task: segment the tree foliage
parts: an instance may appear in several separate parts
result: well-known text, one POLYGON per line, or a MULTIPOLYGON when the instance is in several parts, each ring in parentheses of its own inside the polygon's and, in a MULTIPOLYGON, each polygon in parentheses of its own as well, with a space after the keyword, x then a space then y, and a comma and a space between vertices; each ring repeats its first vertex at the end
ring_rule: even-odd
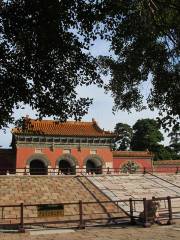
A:
POLYGON ((130 110, 134 108, 138 110, 144 109, 143 100, 144 91, 141 84, 150 81, 151 91, 146 99, 149 109, 159 108, 160 114, 166 112, 167 116, 162 116, 162 122, 164 127, 168 124, 176 124, 180 114, 180 71, 179 59, 180 43, 180 0, 92 0, 88 1, 82 0, 69 1, 65 0, 7 0, 1 0, 0 5, 0 89, 4 89, 0 93, 0 128, 13 120, 13 109, 28 104, 39 112, 39 117, 48 116, 58 117, 62 121, 71 116, 78 120, 85 114, 92 101, 88 98, 77 98, 76 86, 94 83, 98 85, 102 84, 98 70, 105 74, 110 71, 111 79, 106 87, 106 91, 111 91, 115 103, 114 110, 130 110), (89 52, 89 45, 98 37, 111 42, 111 50, 115 53, 110 57, 100 58, 99 63, 89 52))
POLYGON ((117 150, 128 150, 130 149, 130 145, 132 136, 132 130, 131 126, 130 126, 127 124, 121 123, 117 123, 114 130, 114 133, 118 135, 117 136, 115 140, 115 145, 114 149, 117 150))
POLYGON ((169 145, 170 150, 172 153, 174 159, 179 159, 180 157, 180 127, 178 128, 173 128, 171 132, 168 135, 169 138, 170 136, 170 147, 169 145))
POLYGON ((152 151, 154 156, 153 160, 167 160, 178 159, 174 156, 174 152, 168 147, 166 147, 161 144, 156 144, 158 145, 154 145, 152 148, 152 151))
POLYGON ((76 1, 56 0, 51 1, 47 0, 15 0, 5 1, 0 1, 0 99, 0 128, 13 120, 12 116, 14 109, 28 104, 39 112, 39 117, 48 116, 53 116, 57 117, 61 120, 65 120, 69 117, 73 117, 78 120, 86 113, 89 105, 91 104, 92 100, 88 98, 77 98, 76 87, 80 85, 87 85, 94 83, 101 86, 101 80, 96 70, 97 66, 95 59, 88 52, 89 43, 93 27, 94 17, 93 6, 90 2, 75 0, 76 1), (77 36, 81 34, 81 38, 77 36))
POLYGON ((139 150, 137 151, 146 150, 153 151, 155 147, 159 146, 159 143, 164 139, 162 133, 161 134, 159 125, 156 120, 152 119, 140 119, 134 124, 133 129, 133 135, 131 143, 131 149, 134 150, 139 150))
POLYGON ((156 120, 152 119, 140 119, 133 125, 132 129, 128 124, 118 123, 116 124, 114 133, 118 134, 114 143, 114 150, 122 151, 126 150, 143 151, 148 150, 152 152, 154 160, 173 160, 180 159, 180 136, 179 129, 175 128, 174 127, 167 137, 171 137, 169 146, 164 146, 161 142, 164 138, 162 133, 160 131, 160 125, 156 120))
POLYGON ((141 110, 148 106, 151 109, 157 108, 161 117, 160 121, 164 127, 173 124, 178 124, 180 113, 180 82, 180 0, 131 0, 129 1, 109 1, 109 7, 105 22, 105 28, 111 32, 110 38, 112 51, 114 51, 115 57, 107 57, 101 58, 102 65, 105 73, 110 72, 111 78, 106 90, 111 92, 115 103, 114 110, 124 110, 131 111, 132 107, 137 110, 141 110), (144 104, 144 95, 146 95, 147 104, 144 104))

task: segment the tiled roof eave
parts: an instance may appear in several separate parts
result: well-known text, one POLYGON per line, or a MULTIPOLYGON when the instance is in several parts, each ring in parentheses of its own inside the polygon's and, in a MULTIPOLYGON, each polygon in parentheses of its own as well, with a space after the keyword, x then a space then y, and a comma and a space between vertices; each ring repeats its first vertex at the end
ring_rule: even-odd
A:
POLYGON ((171 165, 175 165, 173 164, 180 165, 180 160, 176 159, 178 160, 162 160, 154 161, 154 166, 171 165))
POLYGON ((147 156, 146 154, 146 156, 138 155, 124 156, 120 155, 122 156, 113 156, 113 159, 124 158, 134 158, 143 159, 147 159, 151 158, 151 156, 147 156))
POLYGON ((137 151, 128 151, 130 152, 126 151, 120 151, 122 152, 116 151, 118 152, 114 151, 113 152, 113 156, 114 158, 123 157, 148 157, 146 158, 152 157, 152 154, 149 152, 145 152, 141 151, 143 152, 137 151))
POLYGON ((26 128, 22 129, 23 128, 16 128, 12 129, 12 133, 15 135, 22 135, 27 136, 25 135, 34 136, 40 136, 63 137, 82 137, 109 138, 114 138, 117 136, 113 133, 100 128, 94 120, 91 122, 74 122, 68 121, 64 123, 56 124, 56 122, 55 121, 47 120, 38 121, 31 119, 26 119, 26 128))

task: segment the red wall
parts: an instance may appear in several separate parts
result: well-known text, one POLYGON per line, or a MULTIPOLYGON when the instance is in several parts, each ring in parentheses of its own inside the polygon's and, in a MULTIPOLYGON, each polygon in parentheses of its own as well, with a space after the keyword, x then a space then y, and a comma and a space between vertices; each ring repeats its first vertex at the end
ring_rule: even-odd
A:
MULTIPOLYGON (((33 155, 37 153, 35 153, 35 148, 33 147, 17 147, 16 164, 16 168, 24 168, 26 165, 27 160, 33 155)), ((56 163, 57 159, 63 155, 63 149, 59 148, 55 148, 53 152, 50 148, 42 148, 42 154, 43 154, 47 157, 51 164, 51 168, 55 168, 56 163)), ((77 151, 79 150, 76 148, 72 148, 71 151, 71 155, 75 157, 77 159, 79 166, 79 167, 83 167, 83 162, 87 156, 88 157, 90 154, 90 148, 85 148, 81 147, 81 151, 77 151)), ((96 156, 97 154, 104 162, 111 162, 113 161, 112 157, 112 153, 109 148, 97 148, 96 150, 97 152, 96 156)))
MULTIPOLYGON (((114 157, 113 159, 112 150, 111 152, 109 148, 98 148, 96 149, 97 153, 96 155, 98 155, 104 162, 104 163, 108 162, 110 163, 111 161, 113 168, 120 169, 123 165, 129 161, 132 161, 139 165, 140 169, 146 168, 148 170, 149 168, 149 170, 153 169, 154 172, 156 172, 175 173, 177 171, 177 167, 179 166, 179 173, 180 171, 180 167, 179 165, 175 164, 171 166, 157 165, 153 167, 152 165, 152 161, 150 158, 134 157, 114 157)), ((16 168, 25 168, 27 163, 27 161, 31 156, 35 154, 35 147, 23 147, 23 146, 17 147, 16 160, 16 168)), ((55 169, 57 159, 61 157, 63 154, 63 149, 59 148, 55 148, 53 151, 51 148, 41 148, 42 150, 42 154, 44 154, 50 162, 50 166, 55 169)), ((80 151, 75 147, 71 149, 71 155, 75 157, 78 162, 78 167, 82 168, 84 164, 83 163, 86 158, 90 155, 90 148, 85 148, 81 147, 81 151, 80 151)))
POLYGON ((157 166, 153 168, 153 171, 157 173, 178 173, 176 172, 180 173, 180 165, 179 167, 174 165, 175 166, 165 166, 161 165, 163 166, 157 166))
POLYGON ((141 168, 151 169, 152 167, 152 160, 149 158, 145 159, 147 158, 130 157, 132 158, 124 157, 117 157, 113 159, 113 167, 116 168, 121 168, 122 166, 123 165, 129 161, 132 161, 136 163, 141 168))

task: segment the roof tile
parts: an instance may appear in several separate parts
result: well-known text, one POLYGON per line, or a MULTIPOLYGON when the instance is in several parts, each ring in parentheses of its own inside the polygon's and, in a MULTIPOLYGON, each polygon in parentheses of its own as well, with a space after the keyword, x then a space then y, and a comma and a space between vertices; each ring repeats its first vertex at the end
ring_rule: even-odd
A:
POLYGON ((93 119, 92 122, 71 121, 63 122, 63 123, 58 121, 52 120, 36 120, 28 118, 25 118, 25 125, 24 129, 22 128, 16 128, 12 129, 12 133, 17 134, 27 134, 40 135, 71 136, 78 136, 83 137, 81 136, 89 137, 87 136, 94 137, 111 137, 111 138, 115 136, 114 134, 108 131, 105 131, 98 126, 97 122, 93 119))
POLYGON ((152 157, 152 153, 148 151, 113 151, 113 157, 152 157))

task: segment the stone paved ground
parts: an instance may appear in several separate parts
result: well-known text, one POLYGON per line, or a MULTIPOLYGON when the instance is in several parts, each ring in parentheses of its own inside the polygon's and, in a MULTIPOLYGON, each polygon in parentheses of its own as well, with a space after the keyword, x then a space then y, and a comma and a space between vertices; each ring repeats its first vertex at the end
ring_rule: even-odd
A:
POLYGON ((175 197, 180 196, 180 175, 170 174, 155 174, 158 176, 152 176, 148 174, 145 175, 141 174, 133 174, 129 175, 116 175, 118 176, 109 175, 89 176, 88 178, 105 193, 111 198, 116 200, 118 199, 139 198, 141 199, 145 197, 149 199, 153 196, 158 197, 164 197, 168 196, 175 197))
MULTIPOLYGON (((93 183, 112 200, 116 201, 119 200, 132 198, 133 199, 140 199, 144 198, 151 199, 153 196, 157 198, 160 197, 165 197, 169 196, 174 197, 180 197, 180 174, 156 174, 156 177, 149 174, 137 174, 125 175, 121 175, 110 175, 88 176, 89 180, 93 183)), ((180 212, 180 199, 173 199, 172 202, 173 212, 180 212)), ((135 202, 135 208, 137 212, 136 215, 143 210, 143 206, 142 202, 135 202)), ((121 202, 120 201, 119 206, 126 211, 129 211, 129 204, 121 202)), ((167 202, 163 201, 159 201, 162 210, 167 208, 167 202)))
POLYGON ((159 226, 155 225, 150 228, 145 228, 136 226, 132 226, 120 227, 121 226, 111 227, 87 228, 84 230, 77 230, 73 232, 67 233, 46 234, 42 230, 42 234, 38 235, 30 235, 29 231, 24 234, 14 233, 0 233, 0 240, 69 240, 67 239, 74 240, 129 240, 180 240, 180 221, 174 225, 168 226, 167 225, 163 226, 159 226))

